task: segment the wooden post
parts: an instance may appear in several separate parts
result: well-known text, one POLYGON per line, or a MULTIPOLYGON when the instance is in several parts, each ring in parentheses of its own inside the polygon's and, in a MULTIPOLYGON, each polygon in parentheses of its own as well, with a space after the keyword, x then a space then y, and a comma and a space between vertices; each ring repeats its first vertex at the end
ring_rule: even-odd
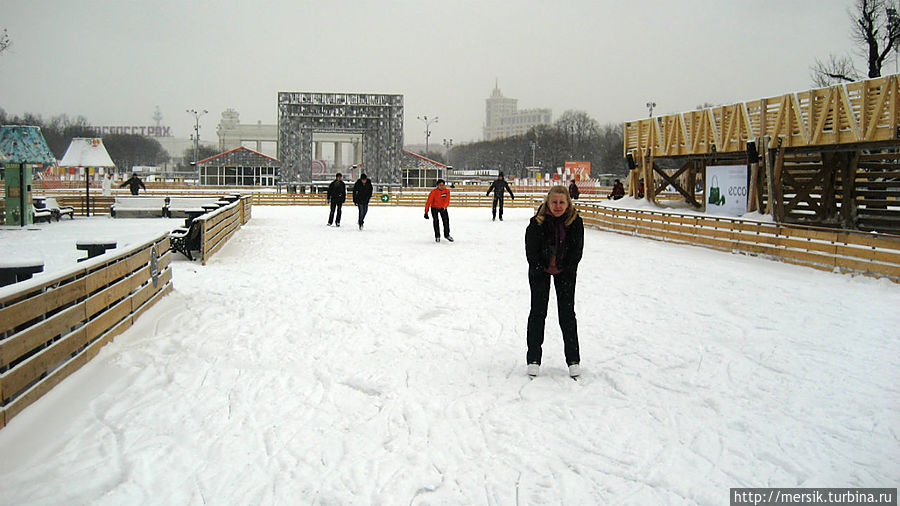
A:
POLYGON ((650 202, 656 203, 655 202, 653 167, 654 162, 652 154, 649 148, 648 148, 646 156, 643 161, 644 194, 644 198, 650 202))
POLYGON ((776 222, 781 223, 784 218, 783 180, 782 175, 784 161, 785 149, 781 144, 780 138, 779 141, 779 146, 773 169, 773 180, 772 185, 774 189, 773 195, 774 205, 774 212, 773 216, 776 222))
POLYGON ((838 164, 845 165, 846 156, 842 153, 821 153, 823 178, 822 185, 821 204, 819 210, 819 219, 826 222, 834 220, 838 211, 835 196, 835 188, 837 168, 838 164))
POLYGON ((687 171, 684 177, 684 182, 687 187, 686 190, 690 195, 694 202, 697 202, 696 195, 696 178, 698 163, 696 160, 690 161, 690 167, 687 171))
POLYGON ((766 165, 767 187, 767 192, 768 196, 766 206, 766 213, 774 218, 775 216, 775 179, 774 170, 777 153, 776 149, 769 149, 770 138, 767 135, 766 140, 766 145, 767 161, 766 165))
POLYGON ((857 150, 852 156, 848 156, 841 166, 841 179, 842 187, 840 217, 843 228, 850 229, 855 229, 857 212, 856 203, 856 175, 858 171, 858 166, 861 152, 857 150))

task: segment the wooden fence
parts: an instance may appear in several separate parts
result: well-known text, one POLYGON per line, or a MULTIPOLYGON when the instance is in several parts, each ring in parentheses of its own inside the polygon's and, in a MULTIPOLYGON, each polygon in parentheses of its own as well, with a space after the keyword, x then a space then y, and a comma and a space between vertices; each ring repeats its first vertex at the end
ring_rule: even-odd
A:
POLYGON ((608 208, 589 204, 579 206, 585 224, 592 228, 659 240, 701 246, 719 250, 764 257, 827 271, 861 274, 890 279, 900 283, 900 236, 770 223, 697 215, 676 214, 642 210, 608 208))
POLYGON ((173 288, 168 235, 164 234, 142 245, 87 260, 77 268, 52 276, 44 276, 0 288, 0 428, 57 384, 93 358, 106 343, 131 326, 136 318, 173 288))
POLYGON ((205 265, 210 256, 220 249, 237 230, 251 219, 252 207, 252 200, 250 196, 245 196, 233 203, 206 214, 202 215, 195 220, 201 222, 201 264, 205 265))

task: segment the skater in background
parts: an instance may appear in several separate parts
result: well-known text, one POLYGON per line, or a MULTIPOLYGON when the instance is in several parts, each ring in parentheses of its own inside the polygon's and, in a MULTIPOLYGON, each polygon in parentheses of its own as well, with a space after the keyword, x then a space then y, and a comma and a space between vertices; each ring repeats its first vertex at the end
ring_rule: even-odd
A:
POLYGON ((580 195, 580 191, 574 180, 572 180, 568 188, 568 193, 571 199, 578 199, 580 195))
POLYGON ((611 192, 608 196, 608 199, 612 199, 617 200, 623 198, 625 194, 624 186, 619 179, 615 179, 613 187, 611 192))
POLYGON ((486 196, 493 192, 494 194, 492 206, 492 221, 495 221, 497 217, 497 210, 499 204, 499 215, 500 221, 503 221, 503 211, 504 191, 508 191, 512 200, 515 198, 511 189, 504 178, 504 173, 500 171, 496 180, 492 182, 486 194, 486 196))
POLYGON ((644 198, 645 189, 644 180, 645 179, 641 178, 639 180, 637 192, 637 198, 640 199, 644 198))
POLYGON ((108 197, 112 195, 112 173, 108 173, 103 176, 101 184, 102 194, 104 197, 108 197))
POLYGON ((364 172, 355 183, 352 190, 352 195, 353 203, 358 207, 358 225, 360 230, 362 230, 364 226, 364 220, 367 213, 369 202, 373 193, 373 185, 364 172))
POLYGON ((424 218, 428 220, 430 208, 432 218, 435 237, 435 242, 440 242, 440 228, 438 219, 439 215, 443 222, 444 232, 444 237, 451 242, 455 240, 450 236, 449 217, 447 210, 450 202, 450 190, 445 187, 445 183, 443 179, 438 179, 435 188, 430 192, 426 201, 424 218))
POLYGON ((565 356, 570 376, 576 379, 580 374, 580 357, 574 301, 577 269, 583 253, 584 232, 582 220, 574 207, 567 188, 563 186, 553 186, 527 227, 525 235, 526 258, 529 266, 529 282, 531 294, 531 305, 527 325, 527 372, 529 376, 536 376, 540 369, 551 277, 555 286, 559 322, 562 333, 565 356))
POLYGON ((327 200, 330 204, 330 210, 327 225, 331 226, 334 221, 335 227, 340 227, 340 223, 342 214, 342 206, 346 198, 346 186, 342 179, 342 174, 338 172, 335 177, 335 180, 330 183, 327 193, 327 200))
POLYGON ((119 187, 123 187, 128 186, 132 195, 138 195, 141 188, 146 189, 144 182, 134 173, 132 173, 131 177, 127 180, 122 183, 119 187))

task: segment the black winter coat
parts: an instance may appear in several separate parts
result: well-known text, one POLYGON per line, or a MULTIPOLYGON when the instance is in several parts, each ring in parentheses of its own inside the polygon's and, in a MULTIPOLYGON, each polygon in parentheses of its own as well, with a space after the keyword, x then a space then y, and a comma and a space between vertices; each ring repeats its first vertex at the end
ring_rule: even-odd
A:
POLYGON ((373 186, 370 180, 368 178, 364 184, 361 179, 356 181, 352 190, 353 204, 367 204, 371 198, 373 193, 373 186))
POLYGON ((334 203, 343 203, 346 199, 346 184, 342 181, 334 180, 329 186, 327 194, 327 201, 334 203))
POLYGON ((510 195, 513 199, 514 197, 513 193, 506 180, 498 178, 491 184, 486 194, 487 195, 495 191, 495 198, 503 198, 504 194, 504 190, 509 192, 510 195))
POLYGON ((552 257, 556 255, 556 264, 562 273, 575 273, 583 254, 584 236, 583 222, 580 216, 576 216, 575 220, 568 226, 564 227, 565 235, 561 247, 557 248, 557 229, 562 219, 547 215, 543 224, 539 224, 536 217, 532 217, 525 233, 526 256, 530 270, 541 271, 548 267, 552 257))

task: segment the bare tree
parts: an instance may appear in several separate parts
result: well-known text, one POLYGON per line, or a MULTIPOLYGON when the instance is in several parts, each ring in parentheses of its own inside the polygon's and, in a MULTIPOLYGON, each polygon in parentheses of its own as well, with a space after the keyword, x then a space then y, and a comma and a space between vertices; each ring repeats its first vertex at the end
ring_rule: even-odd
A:
MULTIPOLYGON (((851 37, 857 45, 856 50, 867 62, 867 78, 876 78, 882 76, 882 68, 890 53, 898 48, 900 41, 900 17, 896 0, 854 0, 854 4, 848 13, 852 21, 851 37)), ((849 56, 836 56, 832 54, 825 62, 818 60, 811 70, 813 81, 816 86, 827 86, 843 82, 858 80, 861 76, 849 56)))
POLYGON ((11 42, 6 29, 3 29, 2 34, 0 34, 0 54, 6 50, 11 46, 11 42))
POLYGON ((824 62, 816 58, 816 63, 811 69, 811 75, 813 83, 816 87, 826 87, 845 82, 852 82, 860 79, 860 75, 856 70, 851 59, 847 56, 837 56, 830 54, 827 60, 824 62))

